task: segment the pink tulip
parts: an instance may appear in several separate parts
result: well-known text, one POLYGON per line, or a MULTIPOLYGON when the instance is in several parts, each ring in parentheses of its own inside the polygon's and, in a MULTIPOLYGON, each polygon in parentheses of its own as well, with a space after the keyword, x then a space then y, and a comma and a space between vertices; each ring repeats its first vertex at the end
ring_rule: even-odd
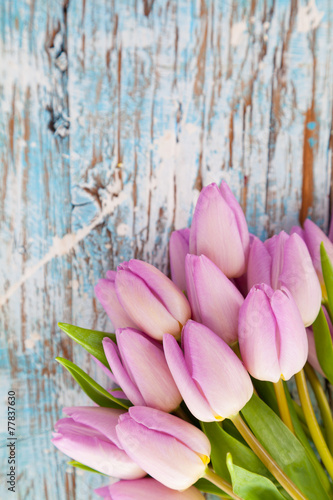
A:
POLYGON ((304 239, 311 255, 312 261, 318 276, 321 283, 324 284, 323 274, 322 273, 320 251, 320 245, 322 241, 326 251, 333 265, 333 244, 330 240, 320 228, 313 222, 309 219, 306 219, 304 223, 304 239))
POLYGON ((194 320, 203 324, 213 331, 226 342, 230 344, 237 341, 238 333, 238 315, 240 307, 244 300, 242 295, 235 286, 212 261, 203 255, 199 256, 189 254, 186 258, 186 273, 188 298, 192 309, 192 316, 194 320))
POLYGON ((277 383, 281 376, 284 380, 289 380, 293 375, 302 369, 306 361, 308 353, 308 344, 305 329, 297 306, 290 292, 284 287, 275 291, 266 284, 253 286, 241 307, 239 318, 239 345, 244 365, 252 376, 260 380, 265 380, 277 383))
POLYGON ((130 408, 128 413, 120 416, 116 431, 121 445, 128 455, 146 471, 149 475, 170 489, 183 490, 189 487, 205 474, 211 450, 210 443, 204 433, 194 426, 175 416, 151 408, 135 406, 130 408))
POLYGON ((186 289, 185 264, 185 258, 189 251, 189 243, 190 229, 188 228, 177 230, 178 231, 173 231, 170 238, 169 247, 169 252, 170 266, 172 281, 177 285, 180 290, 185 291, 186 289))
POLYGON ((116 330, 117 345, 106 337, 103 341, 104 351, 117 384, 121 387, 127 397, 134 405, 147 406, 165 411, 170 412, 177 408, 181 402, 182 398, 176 386, 166 362, 161 344, 160 344, 138 331, 130 328, 116 330))
POLYGON ((191 487, 181 492, 168 488, 152 478, 144 478, 137 480, 123 481, 123 480, 95 490, 96 493, 104 498, 104 500, 183 500, 204 500, 205 497, 194 487, 191 487))
POLYGON ((298 307, 302 317, 305 326, 312 324, 319 312, 321 301, 321 292, 320 285, 313 266, 310 255, 304 242, 298 234, 294 233, 290 236, 283 231, 268 240, 263 244, 260 240, 256 239, 251 246, 248 263, 248 288, 250 289, 253 285, 261 283, 266 283, 275 290, 284 287, 288 288, 298 307))
POLYGON ((61 419, 56 423, 52 441, 56 447, 71 458, 104 474, 123 479, 136 479, 145 476, 145 472, 134 462, 128 456, 121 446, 115 430, 119 418, 124 412, 120 410, 100 407, 73 407, 62 410, 71 418, 61 419))
POLYGON ((188 302, 184 295, 174 283, 160 271, 153 266, 143 261, 133 259, 118 266, 115 282, 117 298, 128 316, 129 316, 139 329, 155 339, 162 340, 164 333, 170 333, 176 337, 180 337, 181 328, 191 316, 191 310, 188 302))
POLYGON ((220 190, 216 184, 211 184, 203 189, 200 194, 194 213, 190 234, 190 253, 197 255, 203 254, 215 263, 228 278, 239 277, 245 272, 247 255, 249 244, 249 235, 247 226, 244 215, 241 208, 226 183, 222 182, 220 190))
POLYGON ((249 376, 242 363, 234 352, 224 341, 205 326, 190 320, 183 329, 182 336, 183 353, 175 339, 170 335, 164 335, 163 342, 166 359, 173 377, 186 404, 193 415, 200 420, 208 422, 227 418, 237 414, 250 399, 253 392, 253 387, 249 376))
POLYGON ((95 287, 95 292, 96 296, 102 305, 104 309, 111 321, 113 325, 114 329, 125 327, 132 327, 136 328, 137 326, 126 312, 120 303, 116 293, 115 281, 116 277, 116 271, 108 271, 105 279, 100 279, 95 287))

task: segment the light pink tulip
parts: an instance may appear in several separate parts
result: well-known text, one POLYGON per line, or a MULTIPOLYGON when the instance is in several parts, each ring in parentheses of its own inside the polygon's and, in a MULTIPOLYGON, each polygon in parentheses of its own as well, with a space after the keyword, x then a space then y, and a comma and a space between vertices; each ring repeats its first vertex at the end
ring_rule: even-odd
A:
POLYGON ((191 316, 191 310, 188 302, 184 295, 174 283, 160 271, 153 266, 145 262, 133 259, 118 266, 115 282, 117 297, 126 313, 132 320, 137 325, 138 329, 144 332, 155 339, 162 340, 164 333, 170 333, 176 337, 180 337, 181 328, 191 316))
POLYGON ((166 359, 173 377, 186 404, 193 415, 200 420, 208 422, 227 418, 237 414, 250 399, 253 392, 253 387, 249 376, 242 363, 237 356, 226 343, 209 329, 203 325, 190 320, 184 328, 182 334, 182 343, 184 354, 174 338, 169 335, 164 335, 163 342, 166 359))
POLYGON ((312 261, 318 275, 320 282, 324 284, 323 274, 322 273, 320 251, 320 245, 323 241, 325 249, 332 264, 333 264, 333 244, 330 240, 320 228, 313 222, 309 219, 306 219, 304 223, 304 239, 311 255, 312 261))
POLYGON ((244 301, 243 297, 236 287, 210 259, 203 255, 199 256, 189 254, 186 258, 186 273, 188 298, 191 306, 193 319, 205 325, 213 331, 226 342, 230 344, 237 341, 238 333, 238 315, 240 307, 244 301))
POLYGON ((135 406, 130 408, 128 413, 120 416, 116 430, 121 445, 128 455, 146 471, 149 475, 170 489, 183 490, 189 487, 205 474, 211 451, 210 443, 204 433, 194 426, 175 416, 151 408, 135 406))
POLYGON ((178 491, 168 488, 152 478, 142 478, 144 479, 125 481, 120 481, 98 489, 94 491, 106 500, 204 500, 205 497, 194 487, 190 487, 184 491, 178 491))
POLYGON ((216 184, 211 184, 203 189, 200 194, 198 200, 194 213, 190 234, 190 253, 197 255, 203 254, 215 263, 228 278, 239 277, 245 272, 247 255, 249 244, 249 235, 244 215, 241 208, 225 182, 222 182, 220 190, 216 184))
POLYGON ((107 408, 95 407, 73 407, 62 410, 71 418, 65 418, 61 419, 56 423, 52 441, 56 447, 71 458, 104 474, 123 479, 134 479, 141 478, 147 474, 128 456, 121 446, 115 430, 119 418, 124 412, 120 410, 107 408))
POLYGON ((170 412, 177 408, 181 402, 182 398, 176 386, 166 362, 161 344, 159 344, 151 338, 134 329, 127 328, 116 330, 117 345, 106 337, 103 341, 104 351, 117 384, 121 387, 127 397, 134 405, 147 406, 165 411, 170 412))
POLYGON ((319 312, 321 301, 321 288, 312 263, 310 255, 305 243, 299 235, 294 232, 291 236, 282 231, 280 233, 265 241, 264 245, 260 240, 255 239, 250 249, 247 274, 249 290, 254 284, 266 283, 275 290, 284 287, 288 288, 294 299, 300 311, 305 326, 312 324, 319 312))
POLYGON ((178 231, 173 231, 170 238, 169 247, 169 253, 171 276, 172 280, 178 287, 181 291, 186 291, 185 263, 185 258, 189 251, 189 243, 190 229, 188 228, 177 230, 178 231))
POLYGON ((284 287, 275 291, 266 284, 253 286, 240 309, 239 320, 239 345, 244 365, 252 376, 260 380, 265 380, 273 382, 277 382, 281 377, 285 380, 289 380, 293 375, 302 369, 306 361, 308 353, 307 337, 300 313, 290 292, 284 287))

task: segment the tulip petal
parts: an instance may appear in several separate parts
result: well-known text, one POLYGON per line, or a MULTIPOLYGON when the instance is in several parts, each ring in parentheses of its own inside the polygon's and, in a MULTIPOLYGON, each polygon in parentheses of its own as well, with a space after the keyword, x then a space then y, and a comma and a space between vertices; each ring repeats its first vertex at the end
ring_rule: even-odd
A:
POLYGON ((156 339, 162 340, 164 333, 170 333, 176 336, 180 336, 180 326, 177 320, 170 314, 166 308, 147 286, 145 282, 138 276, 126 270, 118 270, 116 280, 116 291, 120 302, 128 314, 138 326, 138 328, 156 339))
POLYGON ((138 423, 152 430, 158 431, 172 436, 198 454, 209 457, 211 452, 211 446, 209 441, 205 434, 196 427, 189 423, 175 416, 158 410, 154 410, 150 408, 137 406, 129 408, 129 416, 138 423))
POLYGON ((275 292, 271 300, 271 307, 276 319, 279 334, 280 338, 279 355, 280 372, 284 380, 289 380, 292 376, 303 368, 306 362, 308 354, 308 343, 305 328, 297 306, 291 294, 286 288, 282 287, 282 289, 275 292))
POLYGON ((152 265, 146 262, 134 259, 133 259, 128 262, 128 269, 143 280, 150 289, 154 295, 158 297, 172 316, 183 325, 190 318, 191 314, 190 307, 186 298, 180 289, 166 276, 158 269, 152 265))
POLYGON ((117 345, 127 372, 139 390, 147 406, 169 412, 178 407, 182 400, 181 396, 172 377, 162 350, 154 345, 144 334, 132 329, 119 329, 117 332, 117 345))
POLYGON ((185 356, 185 360, 188 367, 190 366, 190 374, 213 409, 215 416, 219 416, 223 418, 227 418, 238 413, 248 401, 251 397, 253 393, 253 387, 249 376, 242 363, 237 356, 227 344, 219 337, 206 327, 193 321, 189 321, 186 325, 183 331, 185 356))
POLYGON ((202 323, 212 330, 226 342, 231 343, 236 341, 238 336, 238 319, 239 309, 244 300, 241 294, 234 285, 213 262, 203 255, 199 257, 195 255, 188 255, 186 258, 186 274, 188 283, 187 287, 189 299, 195 320, 202 323))
POLYGON ((247 273, 247 285, 249 291, 255 284, 265 283, 271 286, 271 274, 272 258, 269 253, 263 242, 261 242, 258 238, 254 237, 252 241, 250 248, 249 255, 247 273))
POLYGON ((181 230, 173 231, 171 234, 169 245, 169 253, 170 267, 172 280, 178 287, 182 291, 186 290, 185 263, 185 259, 186 255, 189 251, 189 243, 190 229, 186 228, 181 230))
POLYGON ((115 285, 114 281, 107 279, 100 279, 94 289, 96 296, 106 312, 112 323, 115 329, 122 327, 136 327, 136 324, 132 320, 129 315, 125 312, 118 299, 116 294, 115 285))
POLYGON ((170 334, 165 334, 163 338, 163 343, 165 355, 168 365, 178 388, 185 402, 192 414, 196 416, 200 420, 208 422, 211 421, 215 421, 214 411, 213 411, 205 397, 201 393, 189 373, 184 358, 183 354, 176 340, 170 334))
POLYGON ((271 285, 273 289, 277 289, 279 286, 279 277, 281 273, 283 268, 284 258, 284 252, 285 244, 289 237, 285 231, 281 231, 278 235, 274 235, 272 238, 265 240, 265 246, 272 258, 271 271, 271 285))
POLYGON ((305 243, 299 235, 294 233, 288 239, 285 243, 284 252, 284 259, 282 271, 279 277, 278 283, 279 287, 285 286, 291 293, 300 311, 305 326, 311 325, 318 315, 321 303, 322 294, 320 284, 309 253, 305 243))
POLYGON ((200 193, 194 213, 192 223, 190 234, 190 253, 198 255, 204 254, 218 266, 224 273, 227 277, 237 277, 242 275, 245 270, 245 255, 235 216, 233 212, 224 199, 219 189, 216 184, 212 184, 205 187, 200 193))
POLYGON ((115 429, 120 415, 126 412, 124 411, 110 408, 82 406, 83 407, 67 407, 63 408, 63 412, 70 417, 77 423, 86 425, 94 429, 98 429, 98 432, 102 434, 119 447, 120 445, 115 429))
POLYGON ((168 488, 152 478, 142 478, 144 479, 125 481, 119 481, 107 487, 100 488, 94 491, 106 499, 123 500, 200 500, 204 500, 203 496, 195 487, 191 487, 186 490, 181 492, 168 488))
POLYGON ((306 328, 307 337, 308 341, 308 361, 314 369, 324 377, 325 377, 325 375, 321 367, 316 353, 316 349, 314 337, 314 334, 311 328, 306 328))
POLYGON ((239 319, 239 345, 244 365, 252 376, 260 380, 267 380, 273 382, 277 382, 280 378, 281 374, 277 350, 277 325, 271 310, 269 299, 265 292, 273 294, 273 290, 263 284, 252 287, 240 310, 239 319))
POLYGON ((111 369, 117 381, 117 383, 122 389, 126 395, 129 400, 134 404, 139 405, 144 405, 145 402, 140 392, 129 376, 125 368, 122 364, 120 358, 118 349, 115 343, 107 337, 103 339, 103 346, 105 354, 111 369))
POLYGON ((174 437, 148 428, 130 418, 120 418, 119 423, 116 428, 118 436, 123 448, 130 457, 137 463, 151 476, 166 486, 175 489, 180 490, 188 488, 197 480, 204 475, 206 466, 199 456, 189 448, 174 437))
POLYGON ((333 245, 329 238, 325 234, 314 222, 307 218, 304 223, 304 238, 307 246, 311 255, 312 261, 317 273, 321 280, 323 280, 322 273, 320 253, 320 245, 322 241, 326 251, 332 263, 333 261, 333 245))

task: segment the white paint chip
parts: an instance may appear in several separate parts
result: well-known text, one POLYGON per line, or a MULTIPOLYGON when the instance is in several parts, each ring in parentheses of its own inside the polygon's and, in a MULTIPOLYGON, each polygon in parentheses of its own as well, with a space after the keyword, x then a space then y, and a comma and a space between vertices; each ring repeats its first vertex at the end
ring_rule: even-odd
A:
POLYGON ((234 47, 241 45, 244 41, 246 37, 247 33, 247 26, 245 21, 241 21, 241 22, 236 23, 232 26, 231 35, 231 45, 234 47))
POLYGON ((34 332, 25 340, 24 344, 26 349, 32 349, 35 347, 36 341, 37 343, 40 339, 41 341, 41 336, 37 333, 39 332, 34 332))
POLYGON ((310 0, 308 4, 304 6, 300 5, 297 15, 297 30, 302 33, 306 33, 317 28, 319 25, 324 15, 324 12, 320 12, 316 5, 315 0, 310 0))
POLYGON ((118 236, 125 236, 129 233, 130 229, 128 225, 124 223, 120 223, 117 227, 116 231, 118 236))

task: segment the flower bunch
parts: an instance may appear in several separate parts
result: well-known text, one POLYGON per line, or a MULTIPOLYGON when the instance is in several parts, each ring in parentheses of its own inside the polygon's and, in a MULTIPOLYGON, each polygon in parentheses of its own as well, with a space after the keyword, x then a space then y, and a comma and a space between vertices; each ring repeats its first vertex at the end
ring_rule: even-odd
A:
POLYGON ((200 499, 205 492, 236 499, 327 499, 332 497, 333 459, 333 419, 318 373, 333 382, 332 312, 333 308, 333 243, 315 224, 307 219, 303 228, 292 228, 290 235, 282 232, 263 242, 249 233, 242 209, 226 183, 212 184, 202 190, 195 209, 191 227, 172 232, 169 246, 171 279, 149 263, 134 259, 119 265, 117 271, 108 271, 95 287, 96 295, 111 320, 115 333, 98 332, 60 323, 60 327, 87 350, 112 382, 112 390, 105 389, 71 361, 58 358, 96 405, 88 407, 64 408, 67 417, 56 422, 53 443, 72 459, 73 465, 104 474, 119 480, 95 491, 105 499, 200 499), (315 393, 321 415, 320 426, 312 407, 304 371, 315 393), (295 376, 300 402, 292 400, 285 382, 295 376))

